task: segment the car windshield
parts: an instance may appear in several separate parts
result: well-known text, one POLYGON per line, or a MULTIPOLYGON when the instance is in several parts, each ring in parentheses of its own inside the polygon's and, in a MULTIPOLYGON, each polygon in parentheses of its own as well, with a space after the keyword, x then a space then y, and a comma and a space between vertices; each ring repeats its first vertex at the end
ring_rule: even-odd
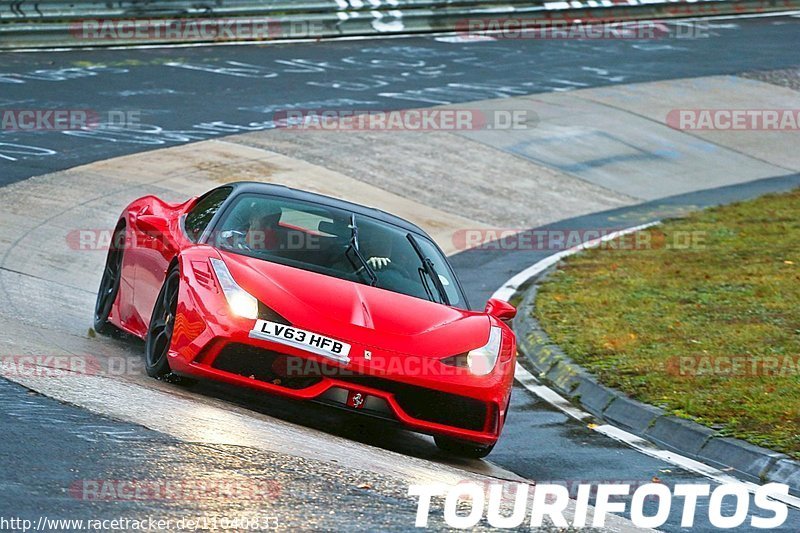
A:
POLYGON ((243 194, 235 199, 222 215, 211 238, 212 244, 224 250, 360 283, 419 298, 455 306, 465 306, 464 299, 449 265, 437 247, 427 238, 374 218, 323 205, 277 197, 253 194, 243 194))

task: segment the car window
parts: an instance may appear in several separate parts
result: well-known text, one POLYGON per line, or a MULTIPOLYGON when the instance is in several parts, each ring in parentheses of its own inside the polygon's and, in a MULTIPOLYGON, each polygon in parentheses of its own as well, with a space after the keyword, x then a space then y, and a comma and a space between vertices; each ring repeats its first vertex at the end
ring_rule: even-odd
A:
POLYGON ((233 189, 229 187, 224 187, 210 192, 201 198, 187 215, 184 222, 184 227, 188 237, 195 242, 197 241, 209 224, 221 205, 227 198, 233 189))
POLYGON ((454 274, 450 267, 441 254, 431 242, 426 239, 419 238, 418 241, 424 255, 430 259, 434 266, 435 271, 442 285, 450 303, 455 304, 461 303, 459 297, 459 291, 454 274))
POLYGON ((464 299, 449 264, 436 246, 427 238, 415 233, 410 238, 407 230, 371 217, 323 205, 278 197, 254 194, 242 194, 233 201, 216 226, 213 244, 222 249, 268 261, 369 285, 419 298, 452 305, 465 305, 464 299), (358 251, 353 244, 353 221, 357 229, 358 251))
POLYGON ((331 218, 323 213, 317 213, 294 209, 287 207, 283 207, 279 223, 285 227, 291 227, 311 233, 320 233, 320 227, 333 222, 331 218))

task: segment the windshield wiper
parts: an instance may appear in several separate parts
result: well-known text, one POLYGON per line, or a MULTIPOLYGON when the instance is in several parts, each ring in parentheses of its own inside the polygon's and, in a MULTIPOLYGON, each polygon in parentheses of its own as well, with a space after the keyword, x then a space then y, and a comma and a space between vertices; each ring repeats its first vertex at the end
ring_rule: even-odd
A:
POLYGON ((413 234, 408 233, 407 238, 418 256, 422 264, 423 270, 429 277, 432 281, 438 293, 442 303, 446 305, 450 305, 450 301, 433 263, 424 253, 422 250, 413 234))
POLYGON ((359 248, 358 229, 355 219, 355 214, 351 214, 350 224, 351 234, 351 238, 347 250, 353 250, 354 254, 358 259, 370 279, 370 285, 375 286, 378 280, 377 276, 372 268, 362 255, 359 248))

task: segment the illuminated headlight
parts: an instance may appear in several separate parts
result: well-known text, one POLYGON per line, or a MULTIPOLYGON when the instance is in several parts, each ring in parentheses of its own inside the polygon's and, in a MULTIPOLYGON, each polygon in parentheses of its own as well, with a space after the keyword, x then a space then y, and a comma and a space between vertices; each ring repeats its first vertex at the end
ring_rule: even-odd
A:
POLYGON ((254 319, 258 319, 258 300, 247 292, 236 283, 226 265, 223 261, 219 259, 211 258, 210 261, 230 308, 233 313, 243 318, 254 319))
POLYGON ((467 365, 471 373, 475 375, 481 376, 489 374, 494 368, 500 353, 502 338, 502 332, 500 328, 492 326, 487 344, 480 348, 471 351, 467 353, 467 365))

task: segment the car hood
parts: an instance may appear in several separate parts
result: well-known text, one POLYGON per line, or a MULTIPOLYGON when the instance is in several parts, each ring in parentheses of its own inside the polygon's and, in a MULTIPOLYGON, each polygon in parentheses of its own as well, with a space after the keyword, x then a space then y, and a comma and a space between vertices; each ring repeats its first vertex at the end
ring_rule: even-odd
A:
POLYGON ((398 352, 437 357, 459 354, 484 345, 488 341, 490 321, 487 315, 452 307, 362 284, 229 252, 219 251, 238 284, 294 326, 362 345, 398 352))

